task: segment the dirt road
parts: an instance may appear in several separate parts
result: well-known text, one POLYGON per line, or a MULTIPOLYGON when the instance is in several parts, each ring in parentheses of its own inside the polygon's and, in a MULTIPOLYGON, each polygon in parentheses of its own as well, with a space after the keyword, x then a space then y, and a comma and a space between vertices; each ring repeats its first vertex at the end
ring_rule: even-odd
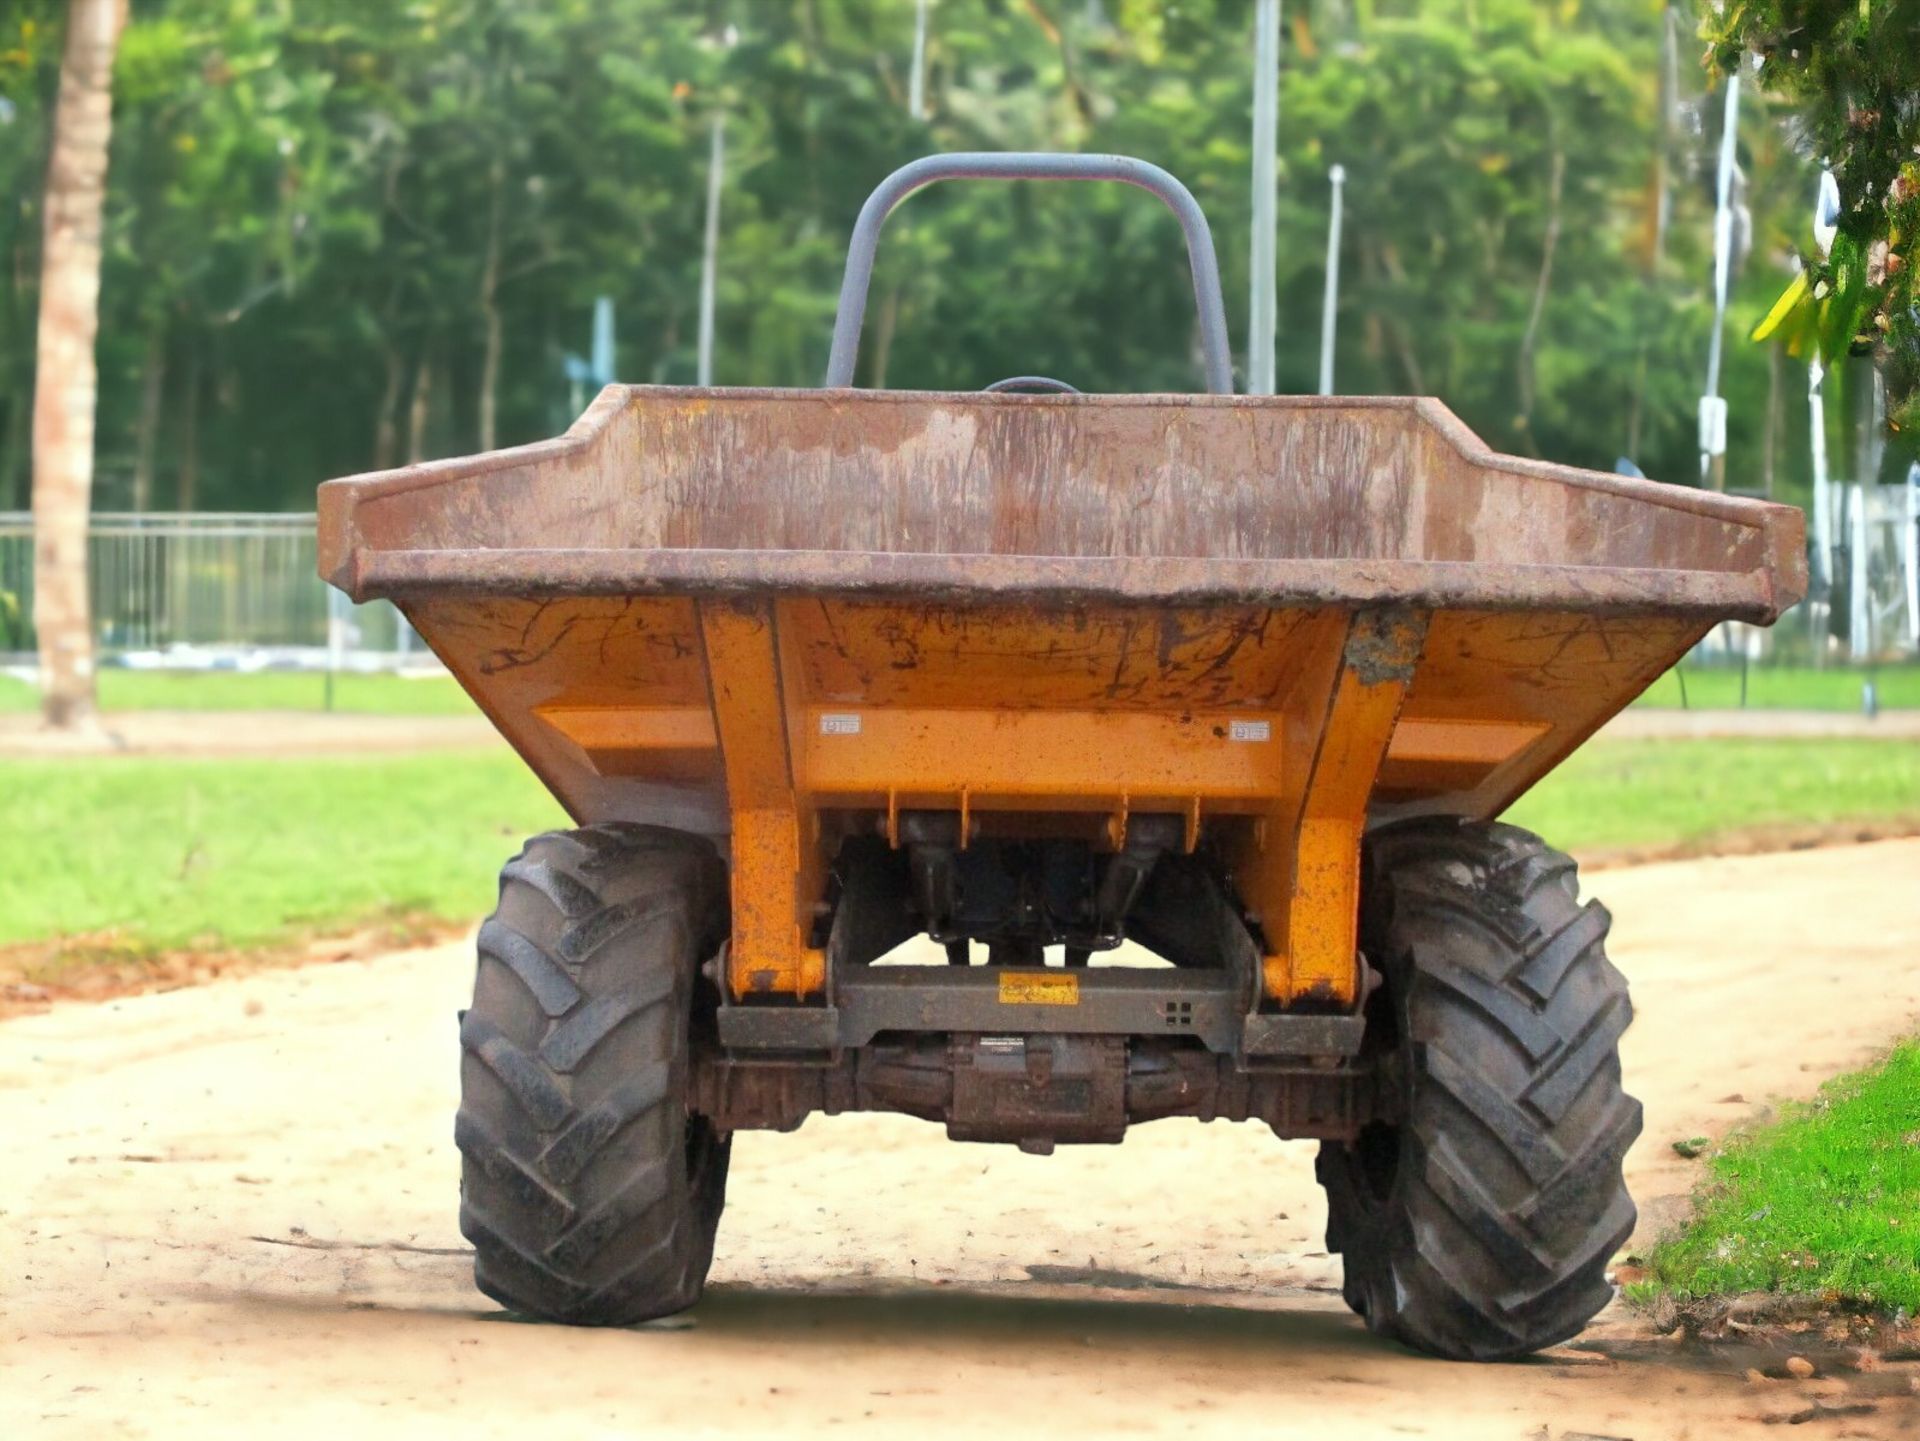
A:
MULTIPOLYGON (((1750 1382, 1724 1357, 1700 1362, 1610 1311, 1581 1344, 1522 1365, 1467 1368, 1420 1359, 1369 1337, 1339 1304, 1307 1145, 1283 1145, 1251 1127, 1157 1122, 1116 1148, 1067 1149, 1050 1158, 944 1141, 935 1127, 892 1117, 817 1119, 794 1135, 742 1137, 710 1298, 686 1321, 633 1331, 588 1333, 506 1322, 468 1287, 468 1259, 454 1224, 454 1014, 469 981, 465 947, 456 946, 25 1016, 0 1026, 0 1437, 324 1435, 374 1437, 853 1434, 893 1437, 1171 1434, 1245 1437, 1698 1438, 1779 1434, 1770 1423, 1821 1413, 1800 1435, 1882 1437, 1920 1426, 1920 1399, 1895 1398, 1912 1380, 1890 1365, 1867 1402, 1840 1380, 1750 1382)), ((1647 1217, 1672 1216, 1696 1173, 1669 1143, 1727 1127, 1776 1097, 1802 1094, 1920 1022, 1920 840, 1820 852, 1678 863, 1596 876, 1641 1014, 1627 1041, 1628 1084, 1647 1101, 1647 1132, 1629 1167, 1647 1217)))
POLYGON ((37 713, 0 714, 0 759, 39 759, 110 754, 187 757, 300 756, 504 748, 498 732, 481 715, 420 716, 288 711, 214 712, 151 710, 105 714, 98 735, 76 735, 45 730, 37 713))

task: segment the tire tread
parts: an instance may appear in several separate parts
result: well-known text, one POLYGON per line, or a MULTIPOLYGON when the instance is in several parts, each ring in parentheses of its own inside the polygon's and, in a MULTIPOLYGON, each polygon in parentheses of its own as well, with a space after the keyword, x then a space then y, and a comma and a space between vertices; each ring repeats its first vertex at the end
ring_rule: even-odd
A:
POLYGON ((682 1310, 698 1298, 710 1260, 724 1183, 727 1142, 707 1129, 698 1149, 690 1138, 708 1123, 684 1110, 691 1010, 699 964, 725 933, 725 874, 718 856, 705 840, 654 827, 612 823, 535 837, 502 870, 499 909, 480 929, 475 1003, 462 1017, 463 1085, 454 1134, 463 1166, 461 1230, 474 1246, 478 1289, 515 1312, 573 1324, 625 1325, 682 1310), (707 1161, 692 1175, 695 1150, 707 1161))
POLYGON ((1622 1159, 1641 1127, 1640 1106, 1622 1090, 1617 1045, 1633 1014, 1624 980, 1604 954, 1610 916, 1598 903, 1579 904, 1574 862, 1517 826, 1447 820, 1404 823, 1370 837, 1362 943, 1398 995, 1405 1114, 1399 1120, 1400 1170, 1385 1198, 1367 1189, 1356 1146, 1323 1145, 1317 1170, 1329 1193, 1328 1247, 1344 1254, 1346 1296, 1372 1328, 1432 1354, 1462 1359, 1506 1360, 1576 1335, 1611 1295, 1605 1267, 1635 1227, 1635 1210, 1622 1176, 1622 1159))

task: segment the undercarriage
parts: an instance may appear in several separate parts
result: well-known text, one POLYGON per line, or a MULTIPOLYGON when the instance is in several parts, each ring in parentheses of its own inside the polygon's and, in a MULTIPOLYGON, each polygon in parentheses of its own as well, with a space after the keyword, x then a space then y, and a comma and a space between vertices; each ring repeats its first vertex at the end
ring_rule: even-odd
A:
MULTIPOLYGON (((1118 1142, 1129 1124, 1173 1116, 1263 1121, 1282 1136, 1348 1140, 1377 1109, 1358 1009, 1263 1011, 1259 1004, 1259 937, 1211 854, 1184 852, 1182 816, 1132 816, 1122 845, 1109 851, 1070 836, 974 836, 962 847, 958 816, 918 811, 898 817, 899 849, 871 836, 848 839, 836 860, 822 939, 828 961, 825 995, 818 1005, 749 997, 718 1009, 715 1045, 693 1057, 693 1106, 724 1129, 791 1129, 813 1112, 894 1111, 944 1123, 953 1140, 1010 1142, 1042 1154, 1061 1143, 1118 1142)), ((718 956, 709 971, 717 983, 725 974, 718 956)))

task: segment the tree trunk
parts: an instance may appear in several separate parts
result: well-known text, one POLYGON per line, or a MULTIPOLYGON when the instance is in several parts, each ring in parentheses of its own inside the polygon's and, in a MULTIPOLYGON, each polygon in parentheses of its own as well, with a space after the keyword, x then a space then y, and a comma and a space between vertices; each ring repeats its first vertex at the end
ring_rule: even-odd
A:
POLYGON ((137 424, 135 461, 132 496, 132 510, 144 513, 151 508, 156 445, 165 373, 165 337, 163 325, 156 322, 150 332, 142 372, 141 401, 137 424))
POLYGON ((372 470, 379 471, 392 468, 395 462, 398 440, 397 410, 404 378, 404 364, 399 347, 389 342, 384 347, 384 362, 385 378, 378 406, 373 441, 372 470))
POLYGON ((1552 153, 1545 228, 1534 296, 1520 346, 1517 367, 1517 386, 1519 403, 1518 428, 1530 454, 1540 453, 1531 429, 1536 387, 1535 357, 1538 333, 1550 287, 1553 263, 1561 228, 1561 209, 1566 163, 1565 152, 1556 146, 1552 153))
POLYGON ((192 512, 196 502, 199 461, 199 421, 201 405, 201 357, 198 345, 190 343, 186 377, 182 392, 182 426, 176 484, 175 508, 182 513, 192 512))
POLYGON ((487 244, 481 280, 479 300, 484 322, 484 348, 478 400, 479 451, 486 452, 495 449, 498 381, 502 346, 502 327, 497 298, 500 264, 501 211, 504 170, 497 162, 489 174, 490 193, 487 244))
POLYGON ((26 496, 20 492, 19 481, 27 449, 26 436, 30 427, 30 404, 21 396, 9 396, 2 403, 6 419, 5 428, 0 433, 0 510, 25 509, 26 496))
MULTIPOLYGON (((1394 311, 1390 310, 1381 319, 1381 331, 1395 357, 1399 361, 1406 378, 1406 394, 1421 396, 1430 394, 1410 336, 1394 311)), ((1361 243, 1363 268, 1370 277, 1384 276, 1395 285, 1405 287, 1408 277, 1392 246, 1377 246, 1371 239, 1363 238, 1361 243)))
POLYGON ((434 372, 430 361, 424 354, 417 368, 409 416, 407 464, 417 464, 426 458, 428 427, 430 421, 434 372))
POLYGON ((1638 342, 1633 378, 1630 388, 1625 457, 1638 465, 1640 461, 1641 438, 1643 425, 1645 387, 1648 367, 1647 342, 1643 334, 1638 342))
POLYGON ((44 205, 45 215, 33 430, 33 503, 35 534, 35 622, 38 635, 44 718, 50 729, 77 730, 97 727, 93 644, 86 551, 92 480, 97 381, 95 346, 98 324, 103 211, 111 122, 111 76, 119 39, 126 17, 125 0, 70 0, 44 205))
POLYGON ((896 283, 888 291, 883 301, 877 321, 869 383, 872 389, 881 390, 887 389, 887 376, 891 347, 897 326, 900 296, 900 286, 896 283))

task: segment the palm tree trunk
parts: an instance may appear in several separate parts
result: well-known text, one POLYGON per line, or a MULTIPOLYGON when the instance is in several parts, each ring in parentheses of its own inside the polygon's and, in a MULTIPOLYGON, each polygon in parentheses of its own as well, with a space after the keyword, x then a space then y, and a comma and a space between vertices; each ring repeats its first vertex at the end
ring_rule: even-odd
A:
POLYGON ((95 726, 95 679, 86 546, 92 484, 97 378, 96 356, 103 213, 111 122, 111 75, 126 12, 126 0, 71 0, 44 201, 45 217, 33 432, 33 503, 35 534, 35 620, 38 636, 45 722, 50 728, 74 730, 95 726))

